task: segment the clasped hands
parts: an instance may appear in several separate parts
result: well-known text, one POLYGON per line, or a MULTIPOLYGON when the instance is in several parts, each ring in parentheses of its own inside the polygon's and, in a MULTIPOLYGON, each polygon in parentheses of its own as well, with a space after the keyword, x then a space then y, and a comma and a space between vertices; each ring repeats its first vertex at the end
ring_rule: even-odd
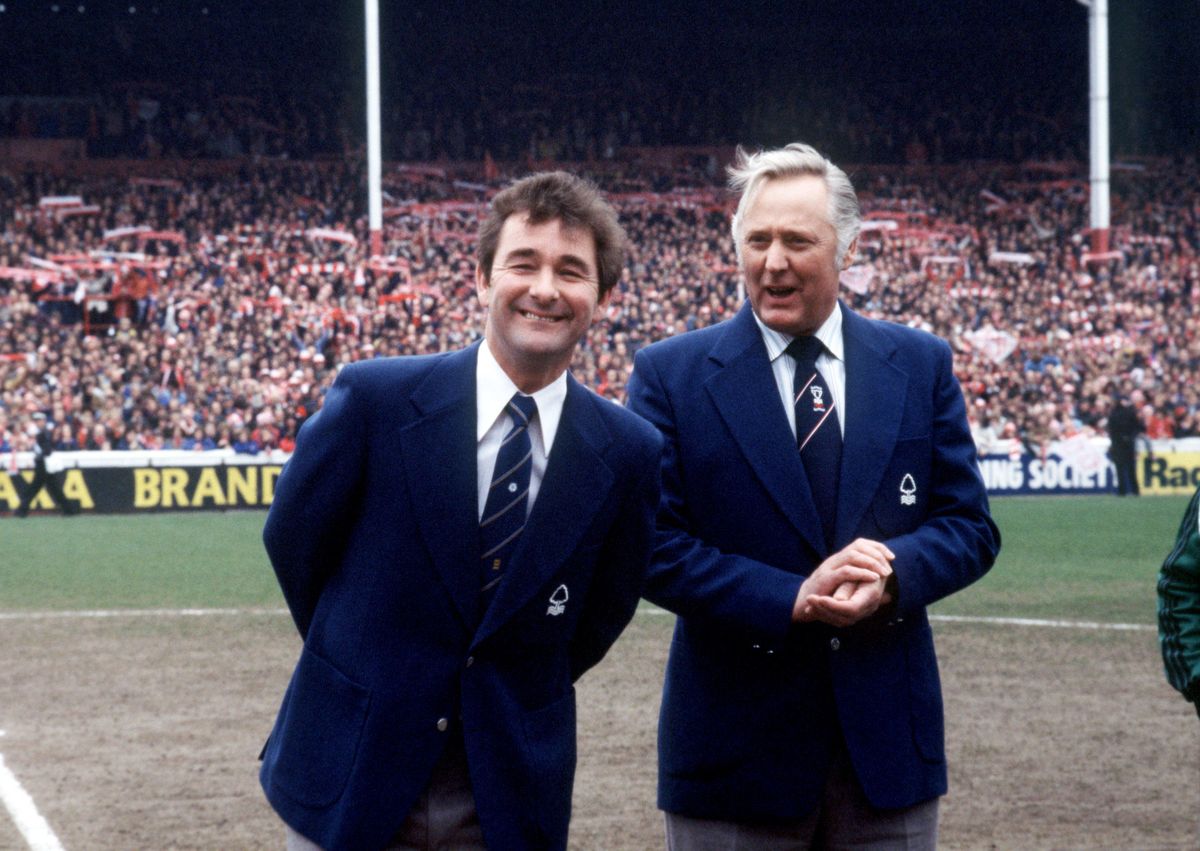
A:
POLYGON ((891 561, 896 557, 883 543, 860 537, 825 560, 803 582, 794 605, 793 622, 821 622, 838 627, 848 627, 868 617, 892 599, 884 587, 892 573, 891 561))

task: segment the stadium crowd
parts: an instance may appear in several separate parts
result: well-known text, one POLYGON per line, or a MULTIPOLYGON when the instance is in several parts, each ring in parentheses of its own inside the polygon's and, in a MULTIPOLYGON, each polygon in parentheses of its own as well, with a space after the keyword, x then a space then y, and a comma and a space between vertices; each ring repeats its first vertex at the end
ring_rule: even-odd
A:
MULTIPOLYGON (((300 423, 317 408, 339 365, 362 358, 438 351, 468 342, 483 326, 473 291, 474 219, 496 180, 429 167, 398 167, 387 174, 383 253, 370 258, 358 165, 245 161, 232 174, 150 178, 67 177, 43 168, 0 175, 0 452, 29 448, 31 414, 41 410, 54 425, 57 449, 229 448, 248 453, 291 446, 300 423)), ((1194 163, 1150 163, 1116 174, 1113 251, 1094 257, 1086 237, 1087 182, 1063 165, 854 169, 866 217, 856 267, 845 277, 845 298, 865 313, 925 327, 951 342, 981 451, 1044 451, 1053 440, 1102 432, 1116 395, 1145 394, 1143 420, 1149 437, 1200 435, 1200 396, 1192 379, 1200 365, 1199 174, 1194 163)), ((632 241, 624 280, 577 355, 574 374, 602 395, 621 402, 634 351, 652 341, 729 317, 741 304, 724 189, 704 171, 599 163, 591 174, 614 197, 632 241)))
MULTIPOLYGON (((715 90, 703 95, 652 77, 574 89, 569 97, 555 84, 521 87, 516 110, 502 95, 503 83, 485 82, 466 91, 408 89, 389 106, 384 117, 390 148, 401 161, 477 161, 488 155, 500 160, 569 161, 616 157, 622 150, 646 146, 722 144, 773 133, 776 126, 802 126, 815 135, 831 140, 830 154, 843 161, 951 163, 980 157, 1009 159, 1079 157, 1080 115, 1051 101, 1035 114, 1014 110, 962 90, 941 95, 919 86, 903 110, 887 92, 865 91, 858 97, 824 98, 821 89, 757 108, 740 121, 734 104, 715 90), (919 120, 912 116, 937 114, 937 119, 919 120)), ((209 88, 180 90, 133 82, 75 97, 0 97, 0 138, 82 138, 89 157, 228 158, 246 155, 300 159, 345 156, 355 148, 354 117, 330 88, 320 88, 303 101, 265 85, 247 89, 247 94, 218 93, 209 88)))
MULTIPOLYGON (((977 159, 1079 158, 1086 154, 1086 58, 1082 39, 1057 46, 1073 58, 1055 87, 1044 86, 1044 55, 1008 30, 981 34, 970 51, 961 51, 959 34, 927 16, 902 32, 863 24, 848 50, 842 14, 807 10, 800 31, 764 29, 749 15, 734 16, 700 48, 685 24, 695 14, 680 2, 646 6, 633 41, 628 20, 593 20, 577 38, 569 63, 547 50, 534 51, 523 63, 495 62, 493 39, 509 23, 507 9, 482 7, 470 12, 474 27, 444 26, 451 9, 410 9, 404 25, 389 33, 383 59, 390 82, 382 117, 387 157, 408 162, 479 161, 488 153, 498 161, 613 159, 624 149, 648 146, 786 142, 797 136, 817 140, 836 162, 951 163, 977 159), (768 57, 787 51, 802 56, 804 63, 772 63, 768 57), (620 64, 611 62, 606 44, 625 44, 620 64)), ((285 5, 274 10, 256 5, 207 14, 193 8, 121 14, 88 9, 86 14, 30 12, 0 38, 0 63, 10 70, 0 80, 0 138, 79 138, 91 157, 343 157, 357 146, 363 124, 361 69, 348 61, 336 35, 344 26, 357 37, 359 24, 340 20, 324 8, 312 20, 285 5), (205 50, 179 50, 179 44, 209 44, 205 50), (282 35, 264 39, 264 27, 282 35)), ((1143 112, 1114 110, 1114 130, 1127 152, 1185 144, 1177 127, 1156 125, 1164 111, 1145 104, 1143 112)))

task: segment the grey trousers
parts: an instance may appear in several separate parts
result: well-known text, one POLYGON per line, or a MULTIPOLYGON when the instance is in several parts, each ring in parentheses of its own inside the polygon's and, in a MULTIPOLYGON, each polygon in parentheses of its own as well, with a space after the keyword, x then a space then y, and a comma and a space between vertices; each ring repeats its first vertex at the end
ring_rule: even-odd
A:
MULTIPOLYGON (((411 810, 401 828, 386 847, 385 851, 437 851, 442 848, 458 851, 486 851, 475 807, 461 733, 451 733, 444 754, 436 765, 428 787, 411 810)), ((289 826, 287 830, 286 851, 321 851, 320 847, 298 833, 289 826)))
POLYGON ((750 824, 693 818, 666 812, 666 846, 669 851, 793 851, 859 849, 874 851, 936 851, 938 829, 938 798, 904 809, 880 809, 871 805, 863 792, 844 749, 840 749, 831 764, 821 801, 813 813, 797 823, 750 824))

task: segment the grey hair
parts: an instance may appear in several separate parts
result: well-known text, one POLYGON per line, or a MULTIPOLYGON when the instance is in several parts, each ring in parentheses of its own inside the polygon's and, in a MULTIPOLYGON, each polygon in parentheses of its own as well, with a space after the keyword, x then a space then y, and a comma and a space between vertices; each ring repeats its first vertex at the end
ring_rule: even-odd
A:
POLYGON ((840 266, 849 248, 859 233, 861 221, 859 203, 853 186, 846 173, 811 146, 803 143, 792 143, 783 148, 749 154, 741 145, 737 150, 735 164, 728 168, 730 188, 742 193, 732 221, 732 234, 739 265, 742 261, 742 236, 745 214, 764 184, 770 180, 807 175, 820 176, 826 184, 829 199, 827 217, 837 233, 836 263, 840 266))

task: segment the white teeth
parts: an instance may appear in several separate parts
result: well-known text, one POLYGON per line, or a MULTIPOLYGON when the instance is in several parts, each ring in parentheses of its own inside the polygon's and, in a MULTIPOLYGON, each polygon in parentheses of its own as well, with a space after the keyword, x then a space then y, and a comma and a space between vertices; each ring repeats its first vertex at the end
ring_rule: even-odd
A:
POLYGON ((525 311, 521 311, 521 314, 525 317, 537 321, 551 323, 560 321, 561 317, 551 316, 541 316, 525 311))

